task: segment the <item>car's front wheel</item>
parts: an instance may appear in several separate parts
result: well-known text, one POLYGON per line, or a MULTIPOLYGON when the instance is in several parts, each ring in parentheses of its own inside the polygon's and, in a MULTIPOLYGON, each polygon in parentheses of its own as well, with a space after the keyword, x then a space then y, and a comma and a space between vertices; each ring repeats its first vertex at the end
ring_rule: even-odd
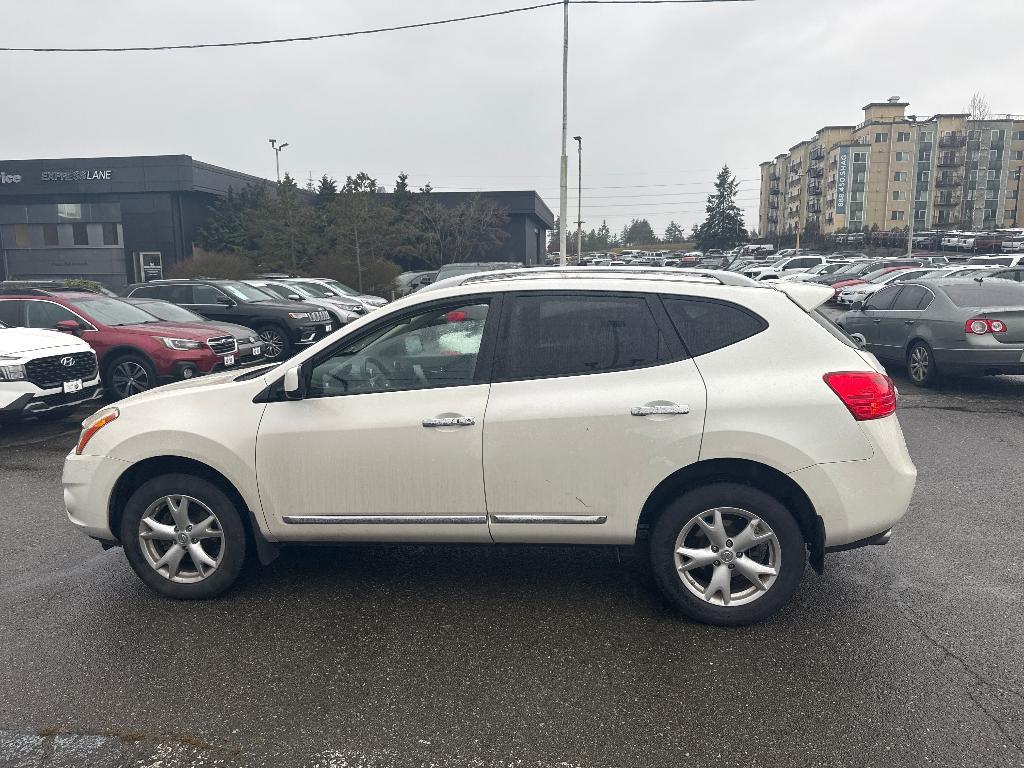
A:
POLYGON ((177 599, 207 599, 219 595, 235 582, 245 563, 247 546, 246 533, 240 512, 226 494, 207 480, 187 474, 168 474, 148 480, 132 494, 123 512, 120 528, 121 542, 130 565, 145 583, 160 594, 177 599))
POLYGON ((274 325, 268 325, 257 329, 257 333, 262 341, 264 359, 271 361, 275 361, 286 358, 291 350, 291 345, 287 334, 281 327, 274 325))
POLYGON ((661 589, 688 618, 707 624, 730 626, 749 624, 766 619, 788 603, 797 590, 806 562, 805 542, 795 518, 777 499, 758 489, 734 483, 720 482, 697 488, 682 495, 665 510, 654 527, 650 544, 652 568, 661 589))
POLYGON ((141 355, 129 354, 115 359, 107 366, 104 376, 104 384, 110 396, 116 399, 122 399, 143 392, 158 385, 156 372, 151 363, 141 355))

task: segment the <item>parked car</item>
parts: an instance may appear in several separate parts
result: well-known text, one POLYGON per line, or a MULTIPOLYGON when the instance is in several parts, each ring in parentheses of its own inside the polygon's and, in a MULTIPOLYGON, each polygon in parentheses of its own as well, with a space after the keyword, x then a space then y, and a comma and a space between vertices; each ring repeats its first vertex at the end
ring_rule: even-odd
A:
POLYGON ((771 264, 766 266, 752 267, 744 270, 743 274, 756 280, 776 280, 788 275, 801 273, 809 269, 826 263, 826 257, 818 255, 802 255, 779 258, 771 264))
POLYGON ((905 366, 911 382, 925 388, 935 383, 941 374, 967 375, 1024 374, 1024 285, 1010 280, 986 279, 982 281, 938 278, 918 280, 887 286, 841 317, 840 323, 849 333, 859 335, 866 348, 884 362, 905 366))
POLYGON ((294 301, 317 306, 328 311, 338 328, 356 319, 366 312, 363 305, 355 300, 343 297, 318 297, 308 286, 297 283, 287 283, 274 280, 262 279, 248 279, 243 282, 256 287, 279 299, 286 301, 294 301))
POLYGON ((820 572, 826 551, 886 542, 910 502, 916 475, 895 415, 896 393, 881 368, 816 310, 830 291, 806 285, 763 286, 731 273, 669 272, 607 267, 459 276, 363 319, 279 366, 171 386, 94 414, 66 462, 62 481, 69 520, 106 546, 120 544, 137 575, 156 592, 175 598, 210 598, 232 586, 250 551, 268 562, 282 542, 402 541, 645 545, 660 588, 687 617, 712 624, 735 625, 765 619, 792 599, 808 561, 820 572), (755 409, 750 406, 753 380, 759 382, 755 409))
POLYGON ((1015 267, 980 270, 971 272, 970 277, 976 280, 984 280, 990 278, 995 278, 1013 280, 1019 282, 1024 282, 1024 264, 1015 267))
POLYGON ((130 298, 125 300, 161 320, 174 323, 200 325, 206 328, 211 328, 226 336, 230 336, 235 339, 236 350, 233 354, 225 353, 222 364, 226 367, 249 365, 263 360, 263 341, 251 328, 229 323, 220 323, 208 320, 186 308, 160 299, 138 298, 130 298))
POLYGON ((951 265, 946 267, 940 267, 927 272, 922 276, 925 278, 950 277, 971 277, 978 273, 982 273, 992 268, 984 265, 951 265))
POLYGON ((895 267, 919 267, 924 265, 919 259, 887 259, 883 260, 870 260, 852 263, 846 268, 827 275, 820 275, 807 281, 812 284, 833 285, 841 281, 858 278, 882 268, 895 267))
POLYGON ((870 279, 866 275, 862 283, 849 285, 841 290, 837 298, 837 303, 841 305, 850 306, 859 301, 864 301, 869 296, 881 289, 886 285, 921 278, 931 271, 931 267, 922 267, 918 268, 898 268, 885 272, 870 279))
POLYGON ((209 279, 177 279, 153 281, 128 287, 127 296, 134 298, 158 298, 187 308, 211 320, 236 324, 253 329, 262 340, 264 357, 271 361, 285 358, 297 348, 309 345, 335 330, 337 325, 326 310, 313 305, 283 300, 241 281, 209 279))
POLYGON ((835 273, 848 266, 851 262, 845 261, 834 261, 830 260, 819 264, 805 271, 793 273, 784 276, 780 279, 785 282, 804 282, 809 280, 814 277, 827 275, 835 273))
POLYGON ((437 270, 431 270, 429 271, 415 271, 405 272, 397 276, 394 281, 395 285, 395 295, 400 298, 415 292, 436 279, 437 270))
POLYGON ((57 329, 80 337, 96 352, 101 378, 109 395, 116 398, 128 397, 167 382, 192 378, 227 366, 224 359, 235 353, 235 340, 214 327, 185 323, 165 322, 124 300, 84 291, 31 289, 0 291, 0 315, 8 325, 42 329, 57 329))
POLYGON ((966 263, 969 265, 981 265, 991 267, 999 266, 1010 267, 1019 265, 1024 263, 1024 254, 1017 254, 997 255, 989 254, 969 258, 966 263))
MULTIPOLYGON (((72 335, 54 330, 11 327, 0 321, 0 423, 18 420, 32 416, 44 419, 62 418, 81 405, 102 396, 96 355, 87 343, 72 335)), ((15 323, 20 322, 20 312, 15 304, 0 302, 0 317, 15 323)))
POLYGON ((899 266, 881 267, 858 277, 853 277, 835 282, 830 286, 834 292, 833 301, 838 303, 839 297, 843 291, 851 287, 869 283, 897 271, 901 271, 910 268, 899 266))
POLYGON ((362 304, 365 312, 370 312, 380 308, 388 303, 387 299, 377 296, 362 293, 336 280, 325 278, 288 278, 285 282, 299 285, 315 292, 319 291, 323 294, 322 298, 338 298, 355 301, 362 304))

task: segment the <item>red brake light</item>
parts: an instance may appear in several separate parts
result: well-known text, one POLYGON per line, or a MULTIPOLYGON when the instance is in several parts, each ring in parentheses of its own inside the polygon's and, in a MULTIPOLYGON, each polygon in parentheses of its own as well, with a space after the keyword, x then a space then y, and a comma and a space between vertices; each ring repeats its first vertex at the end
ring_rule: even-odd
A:
POLYGON ((896 393, 892 381, 888 376, 874 372, 835 372, 826 374, 823 378, 825 382, 843 402, 856 420, 871 420, 885 417, 894 413, 896 409, 896 393))
POLYGON ((981 335, 988 333, 1005 333, 1007 329, 1004 321, 985 318, 972 318, 967 321, 965 325, 965 332, 970 334, 981 335))

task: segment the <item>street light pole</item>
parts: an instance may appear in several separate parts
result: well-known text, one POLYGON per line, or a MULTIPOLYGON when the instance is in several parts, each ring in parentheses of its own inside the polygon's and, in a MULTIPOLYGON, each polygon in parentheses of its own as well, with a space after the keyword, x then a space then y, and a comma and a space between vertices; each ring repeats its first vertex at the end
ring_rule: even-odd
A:
MULTIPOLYGON (((907 251, 907 257, 913 257, 913 244, 916 213, 916 178, 917 174, 915 170, 911 176, 910 190, 909 195, 909 215, 907 251)), ((913 147, 916 155, 919 142, 920 132, 918 129, 917 134, 918 140, 913 142, 913 147)), ((913 127, 917 128, 916 120, 912 115, 908 118, 913 127)))
POLYGON ((577 265, 579 265, 581 256, 582 236, 581 200, 582 196, 582 141, 581 136, 575 136, 574 139, 578 144, 578 208, 577 231, 577 265))
POLYGON ((277 139, 271 138, 269 141, 275 153, 275 159, 277 182, 279 185, 281 181, 279 156, 282 150, 289 145, 286 141, 277 146, 277 139))
POLYGON ((560 250, 559 263, 561 267, 566 267, 567 245, 566 231, 567 207, 567 91, 568 49, 569 0, 563 0, 563 13, 564 17, 563 32, 562 104, 561 156, 560 163, 560 205, 559 246, 560 250))

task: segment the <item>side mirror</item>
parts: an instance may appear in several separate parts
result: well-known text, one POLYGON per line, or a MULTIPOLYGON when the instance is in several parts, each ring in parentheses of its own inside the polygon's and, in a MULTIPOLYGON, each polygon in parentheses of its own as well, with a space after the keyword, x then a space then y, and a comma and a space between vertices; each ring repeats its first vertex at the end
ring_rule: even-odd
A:
POLYGON ((862 300, 858 300, 853 303, 851 309, 854 311, 863 311, 864 302, 862 300))
POLYGON ((855 333, 850 336, 860 349, 864 349, 866 345, 866 337, 859 333, 855 333))
POLYGON ((288 298, 294 301, 302 301, 303 297, 297 294, 288 294, 288 298))
POLYGON ((83 330, 81 324, 75 320, 70 319, 66 320, 58 321, 55 326, 56 330, 66 333, 77 335, 83 330))
POLYGON ((236 306, 237 302, 230 298, 225 296, 217 297, 217 303, 223 305, 230 307, 236 306))
POLYGON ((300 400, 304 398, 305 390, 301 366, 291 366, 285 373, 282 383, 282 388, 285 398, 289 400, 300 400))

